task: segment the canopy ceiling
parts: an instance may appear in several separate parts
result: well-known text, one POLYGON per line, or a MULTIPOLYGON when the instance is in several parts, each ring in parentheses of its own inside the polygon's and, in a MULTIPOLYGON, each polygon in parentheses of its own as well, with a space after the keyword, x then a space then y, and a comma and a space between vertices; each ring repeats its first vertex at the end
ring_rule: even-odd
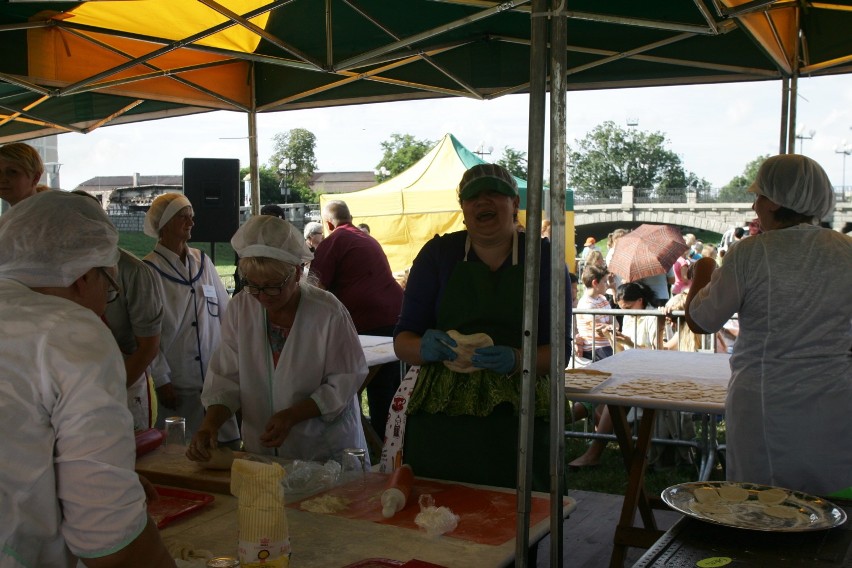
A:
MULTIPOLYGON (((0 142, 71 131, 86 132, 104 125, 145 120, 218 109, 262 113, 301 108, 450 96, 486 99, 529 90, 530 16, 528 0, 404 0, 279 0, 267 3, 257 0, 140 0, 69 2, 0 0, 0 142)), ((813 2, 785 0, 703 0, 668 2, 640 0, 565 0, 559 16, 568 18, 568 90, 761 80, 852 71, 852 0, 813 2)))

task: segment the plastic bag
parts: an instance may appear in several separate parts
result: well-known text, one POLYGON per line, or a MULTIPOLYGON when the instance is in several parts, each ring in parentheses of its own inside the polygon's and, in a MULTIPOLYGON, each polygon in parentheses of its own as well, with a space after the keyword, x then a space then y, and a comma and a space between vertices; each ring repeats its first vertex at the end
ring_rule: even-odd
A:
POLYGON ((341 473, 341 465, 332 459, 322 464, 318 462, 295 460, 285 468, 287 473, 281 483, 288 494, 297 493, 309 493, 332 487, 337 483, 341 473))

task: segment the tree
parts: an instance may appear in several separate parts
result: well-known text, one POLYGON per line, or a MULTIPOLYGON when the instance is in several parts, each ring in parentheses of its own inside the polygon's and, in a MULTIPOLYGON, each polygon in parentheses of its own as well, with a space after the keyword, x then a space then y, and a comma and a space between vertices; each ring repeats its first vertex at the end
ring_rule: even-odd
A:
POLYGON ((528 174, 527 154, 508 146, 503 148, 503 156, 496 163, 506 168, 513 175, 521 179, 526 179, 528 174))
MULTIPOLYGON (((284 133, 278 133, 273 137, 274 143, 273 153, 269 161, 269 168, 276 174, 279 184, 283 181, 287 186, 290 195, 289 202, 316 203, 316 194, 310 190, 309 183, 317 167, 315 154, 316 136, 306 129, 296 128, 284 133)), ((279 188, 277 196, 272 202, 278 203, 284 200, 279 188)), ((263 181, 260 188, 263 190, 263 181)))
POLYGON ((763 162, 771 156, 768 153, 757 157, 746 164, 743 173, 731 179, 719 192, 719 202, 740 202, 748 200, 747 190, 755 180, 758 171, 763 162))
POLYGON ((576 147, 568 147, 569 168, 568 183, 581 195, 602 198, 617 198, 621 193, 621 186, 634 185, 638 194, 664 190, 670 196, 679 192, 683 195, 688 187, 709 187, 709 182, 684 169, 680 157, 666 147, 668 141, 663 133, 621 128, 611 121, 606 121, 596 127, 581 140, 576 140, 576 147))
POLYGON ((380 145, 383 151, 382 160, 377 164, 376 171, 383 172, 382 167, 389 173, 385 174, 377 174, 377 181, 381 182, 402 172, 425 156, 436 143, 428 140, 418 140, 411 135, 394 133, 389 140, 384 141, 380 145))

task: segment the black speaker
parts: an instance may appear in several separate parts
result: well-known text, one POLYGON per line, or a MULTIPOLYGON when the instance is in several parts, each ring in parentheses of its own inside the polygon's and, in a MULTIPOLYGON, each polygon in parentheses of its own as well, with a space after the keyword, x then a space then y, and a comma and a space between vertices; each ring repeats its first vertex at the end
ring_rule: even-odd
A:
POLYGON ((239 227, 239 209, 238 204, 240 184, 238 159, 188 158, 183 159, 183 190, 193 207, 195 225, 192 230, 191 241, 206 242, 228 242, 239 227))

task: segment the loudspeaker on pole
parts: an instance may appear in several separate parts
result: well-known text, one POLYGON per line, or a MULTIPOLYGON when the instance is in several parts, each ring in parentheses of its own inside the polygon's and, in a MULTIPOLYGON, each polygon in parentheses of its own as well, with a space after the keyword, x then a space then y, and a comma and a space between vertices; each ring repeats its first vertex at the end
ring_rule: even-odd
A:
POLYGON ((238 159, 195 158, 183 158, 183 191, 193 206, 195 226, 193 227, 191 240, 199 242, 228 242, 239 227, 239 193, 240 185, 239 170, 240 164, 238 159))

